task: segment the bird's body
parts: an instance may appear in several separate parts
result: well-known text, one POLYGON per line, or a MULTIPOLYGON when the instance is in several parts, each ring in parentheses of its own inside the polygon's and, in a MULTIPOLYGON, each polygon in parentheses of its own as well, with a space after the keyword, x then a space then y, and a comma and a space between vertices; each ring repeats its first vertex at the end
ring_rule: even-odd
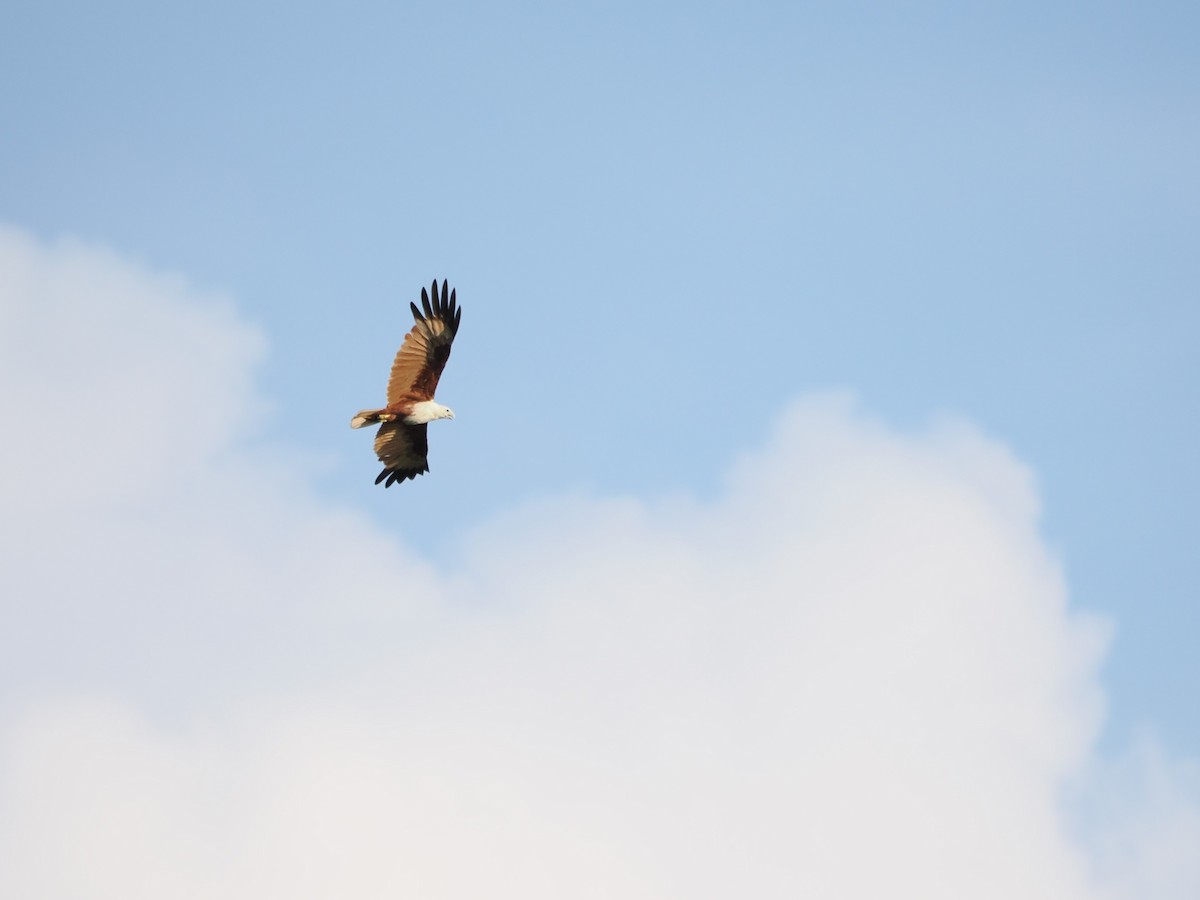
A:
POLYGON ((433 396, 456 334, 461 316, 454 293, 443 280, 440 296, 436 280, 432 286, 432 301, 424 288, 421 293, 423 310, 410 303, 415 322, 395 357, 388 385, 386 407, 379 409, 359 411, 351 420, 352 429, 380 423, 374 445, 378 458, 386 466, 376 479, 387 487, 428 471, 427 423, 437 419, 454 417, 452 410, 434 401, 433 396))
POLYGON ((359 428, 369 424, 393 421, 399 421, 409 425, 421 425, 440 418, 453 418, 453 412, 449 408, 430 400, 409 401, 400 402, 381 410, 359 412, 352 420, 351 428, 359 428))

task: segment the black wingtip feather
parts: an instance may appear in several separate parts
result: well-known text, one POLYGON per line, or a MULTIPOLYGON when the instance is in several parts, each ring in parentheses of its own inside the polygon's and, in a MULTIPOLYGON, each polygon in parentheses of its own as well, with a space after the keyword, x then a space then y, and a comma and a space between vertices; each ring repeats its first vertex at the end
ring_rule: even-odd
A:
POLYGON ((402 483, 407 480, 415 480, 417 476, 429 472, 428 464, 426 463, 423 468, 406 470, 387 468, 383 469, 377 477, 374 483, 378 486, 382 481, 384 488, 389 488, 395 483, 402 483))
POLYGON ((432 299, 429 290, 421 288, 421 302, 423 311, 410 301, 410 309, 416 321, 422 322, 438 318, 456 333, 461 318, 461 310, 457 304, 456 289, 452 290, 448 288, 448 280, 443 280, 440 292, 435 278, 432 284, 432 299))

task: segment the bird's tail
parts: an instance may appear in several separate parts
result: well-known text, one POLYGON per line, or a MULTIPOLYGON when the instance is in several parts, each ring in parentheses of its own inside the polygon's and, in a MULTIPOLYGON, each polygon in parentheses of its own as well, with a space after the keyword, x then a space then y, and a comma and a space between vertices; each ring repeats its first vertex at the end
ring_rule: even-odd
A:
POLYGON ((364 410, 357 413, 351 420, 351 427, 355 429, 378 423, 382 421, 382 415, 386 409, 376 409, 374 410, 364 410))

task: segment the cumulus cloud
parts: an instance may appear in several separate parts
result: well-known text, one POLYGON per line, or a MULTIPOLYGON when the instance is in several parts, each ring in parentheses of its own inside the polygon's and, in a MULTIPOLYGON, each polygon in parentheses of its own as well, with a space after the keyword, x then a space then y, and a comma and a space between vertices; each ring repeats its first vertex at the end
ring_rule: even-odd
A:
POLYGON ((1196 761, 1171 758, 1151 734, 1142 734, 1128 750, 1111 759, 1093 759, 1074 783, 1075 802, 1072 806, 1074 827, 1082 840, 1093 850, 1097 881, 1104 897, 1186 898, 1195 896, 1200 885, 1200 766, 1196 761))
POLYGON ((1064 791, 1092 779, 1087 803, 1111 794, 1092 749, 1104 707, 1098 672, 1109 630, 1069 606, 1061 569, 1038 533, 1038 494, 1028 471, 1001 446, 959 421, 902 434, 873 419, 844 394, 804 398, 782 413, 765 445, 735 461, 716 499, 567 497, 538 500, 474 529, 454 570, 435 568, 352 511, 322 505, 304 490, 304 466, 257 452, 246 429, 266 404, 253 385, 263 339, 227 302, 96 248, 68 241, 48 246, 12 229, 0 232, 0 402, 15 412, 0 453, 9 504, 0 515, 4 690, 0 697, 0 895, 51 897, 874 897, 1135 898, 1150 883, 1193 896, 1199 881, 1173 849, 1190 839, 1198 810, 1175 762, 1158 765, 1157 794, 1138 786, 1138 804, 1105 805, 1104 828, 1087 833, 1064 805, 1064 791))

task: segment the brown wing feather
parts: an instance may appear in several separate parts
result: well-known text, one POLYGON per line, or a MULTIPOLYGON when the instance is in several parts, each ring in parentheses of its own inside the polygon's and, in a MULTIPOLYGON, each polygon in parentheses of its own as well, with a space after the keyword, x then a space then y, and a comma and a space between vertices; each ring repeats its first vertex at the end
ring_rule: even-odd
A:
POLYGON ((447 281, 443 281, 440 293, 435 279, 431 288, 432 298, 423 287, 421 293, 422 309, 410 303, 415 322, 394 359, 387 390, 387 405, 391 406, 402 400, 428 400, 433 398, 441 374, 448 358, 461 316, 461 310, 457 308, 456 291, 448 291, 447 281))
POLYGON ((376 454, 385 467, 376 480, 376 484, 386 480, 385 487, 390 487, 392 483, 412 478, 429 471, 427 459, 428 448, 427 437, 427 425, 407 425, 397 420, 382 425, 377 432, 374 444, 376 454))

